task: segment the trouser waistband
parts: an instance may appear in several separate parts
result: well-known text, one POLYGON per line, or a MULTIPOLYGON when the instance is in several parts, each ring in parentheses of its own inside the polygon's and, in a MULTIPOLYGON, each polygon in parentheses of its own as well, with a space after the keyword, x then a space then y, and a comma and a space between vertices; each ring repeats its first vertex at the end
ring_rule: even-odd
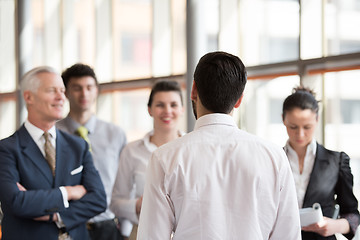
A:
POLYGON ((92 230, 103 227, 103 226, 108 225, 118 225, 118 223, 119 223, 117 218, 113 218, 115 219, 103 220, 105 221, 92 222, 88 222, 87 224, 87 228, 88 230, 92 230))

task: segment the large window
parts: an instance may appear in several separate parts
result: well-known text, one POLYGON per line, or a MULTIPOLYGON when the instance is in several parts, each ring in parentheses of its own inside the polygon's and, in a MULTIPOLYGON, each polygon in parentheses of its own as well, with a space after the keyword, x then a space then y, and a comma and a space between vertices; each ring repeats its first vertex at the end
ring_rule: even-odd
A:
POLYGON ((0 1, 0 139, 8 136, 13 133, 16 127, 16 96, 15 91, 17 86, 15 48, 15 0, 7 0, 5 1, 0 1))
MULTIPOLYGON (((179 81, 186 88, 185 77, 187 72, 186 29, 187 0, 121 0, 99 0, 95 1, 81 0, 33 0, 27 1, 1 0, 0 8, 0 138, 7 137, 24 120, 19 117, 22 110, 17 108, 18 90, 17 63, 22 62, 15 56, 18 48, 21 58, 29 59, 22 67, 30 68, 40 65, 50 65, 61 71, 78 61, 94 66, 102 88, 96 110, 97 116, 123 127, 131 141, 142 136, 152 128, 152 122, 147 113, 146 103, 150 86, 161 76, 179 81), (16 43, 23 44, 16 35, 16 8, 22 3, 30 7, 25 9, 30 16, 21 32, 27 41, 25 47, 17 48, 16 43)), ((282 146, 287 138, 281 119, 281 108, 284 98, 291 93, 292 88, 302 83, 318 92, 317 98, 321 101, 321 120, 316 136, 318 141, 330 149, 346 151, 353 159, 360 159, 360 148, 354 143, 359 143, 360 100, 356 91, 359 87, 360 45, 360 5, 358 0, 328 0, 324 1, 304 0, 210 0, 202 2, 205 42, 207 51, 224 50, 240 56, 248 68, 248 81, 242 106, 234 113, 240 127, 282 146)), ((186 129, 185 116, 181 128, 186 129)))
POLYGON ((325 22, 326 26, 325 30, 327 55, 334 55, 358 52, 360 51, 360 32, 357 30, 360 26, 360 4, 358 0, 349 0, 345 1, 337 0, 327 0, 325 7, 325 22))
POLYGON ((360 160, 360 152, 359 148, 360 136, 360 95, 357 89, 360 89, 360 70, 355 71, 347 71, 332 73, 328 73, 324 75, 326 97, 325 98, 326 109, 325 118, 326 119, 325 126, 325 143, 329 148, 341 150, 346 152, 351 156, 360 160))
POLYGON ((301 58, 315 58, 323 56, 327 56, 359 52, 360 50, 360 32, 357 30, 360 25, 360 9, 358 0, 349 0, 345 1, 337 0, 318 1, 306 0, 301 0, 301 11, 302 15, 301 26, 301 58))
POLYGON ((277 0, 242 0, 240 3, 240 23, 241 35, 240 39, 241 43, 240 50, 240 54, 243 58, 248 66, 293 60, 298 59, 299 55, 299 4, 297 1, 285 0, 281 1, 277 0))
POLYGON ((151 77, 151 57, 152 41, 151 37, 152 29, 152 7, 150 1, 115 1, 113 3, 112 20, 113 26, 114 66, 114 79, 119 80, 151 77))

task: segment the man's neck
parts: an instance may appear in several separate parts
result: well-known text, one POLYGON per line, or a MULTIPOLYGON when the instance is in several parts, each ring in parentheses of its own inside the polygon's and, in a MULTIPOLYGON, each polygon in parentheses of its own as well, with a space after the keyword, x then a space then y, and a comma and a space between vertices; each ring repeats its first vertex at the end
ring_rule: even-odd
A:
POLYGON ((154 143, 158 147, 166 143, 176 139, 176 138, 180 137, 179 133, 177 129, 173 129, 170 131, 157 131, 155 128, 153 136, 150 137, 150 142, 154 143))
POLYGON ((28 120, 31 124, 44 131, 45 132, 52 128, 55 125, 56 121, 50 121, 52 122, 47 121, 43 121, 37 120, 33 118, 30 116, 28 116, 28 120))
POLYGON ((91 111, 78 112, 70 111, 69 114, 70 117, 75 121, 82 125, 83 125, 90 119, 93 114, 91 111))
MULTIPOLYGON (((205 115, 216 113, 217 112, 213 112, 207 109, 201 105, 201 106, 197 108, 197 119, 205 115)), ((229 113, 227 114, 231 116, 233 115, 233 110, 229 113)))
POLYGON ((308 146, 303 147, 302 145, 302 147, 292 146, 292 144, 289 145, 294 149, 294 150, 297 154, 299 159, 304 159, 305 155, 306 155, 307 147, 308 146))

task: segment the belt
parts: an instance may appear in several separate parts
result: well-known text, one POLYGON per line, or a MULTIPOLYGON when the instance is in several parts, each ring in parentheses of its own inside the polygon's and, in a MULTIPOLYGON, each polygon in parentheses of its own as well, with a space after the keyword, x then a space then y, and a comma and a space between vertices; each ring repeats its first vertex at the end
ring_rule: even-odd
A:
POLYGON ((115 219, 103 220, 105 221, 91 222, 87 222, 87 224, 86 225, 88 230, 93 230, 103 227, 103 226, 111 224, 112 225, 118 226, 119 222, 117 218, 113 218, 115 219))

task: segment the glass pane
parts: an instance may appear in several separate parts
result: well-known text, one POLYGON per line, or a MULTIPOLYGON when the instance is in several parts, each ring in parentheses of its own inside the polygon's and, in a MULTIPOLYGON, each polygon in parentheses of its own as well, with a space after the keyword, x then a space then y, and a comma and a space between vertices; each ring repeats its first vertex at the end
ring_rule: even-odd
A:
POLYGON ((325 7, 325 29, 327 49, 327 55, 333 55, 351 53, 360 51, 360 30, 359 32, 360 24, 360 1, 356 0, 327 0, 325 7))
POLYGON ((208 1, 204 1, 203 5, 204 9, 204 15, 206 19, 205 23, 206 23, 206 39, 207 46, 206 50, 209 52, 218 50, 218 43, 219 23, 219 1, 217 0, 206 0, 208 1))
POLYGON ((318 58, 322 56, 322 13, 321 15, 322 9, 322 1, 305 0, 301 0, 301 58, 303 59, 318 58))
POLYGON ((78 62, 80 62, 94 66, 95 62, 95 13, 93 1, 83 0, 79 0, 75 1, 71 0, 62 1, 63 17, 63 50, 63 67, 66 68, 78 62))
POLYGON ((9 101, 0 101, 0 139, 7 137, 14 133, 16 129, 16 101, 11 100, 9 101))
POLYGON ((171 13, 172 21, 172 29, 173 35, 172 42, 173 40, 172 59, 172 74, 184 74, 186 71, 186 5, 184 0, 182 1, 176 0, 172 0, 171 5, 172 9, 171 13))
POLYGON ((267 139, 283 147, 287 139, 286 129, 283 125, 281 116, 282 112, 282 104, 284 100, 291 92, 294 87, 299 85, 299 76, 289 76, 287 77, 280 77, 269 80, 249 80, 245 88, 244 97, 239 109, 234 114, 235 119, 238 119, 240 128, 266 139, 267 139))
POLYGON ((44 36, 44 21, 45 23, 44 16, 44 4, 42 0, 32 0, 31 2, 32 6, 31 13, 33 28, 33 36, 32 61, 33 67, 36 66, 44 65, 44 47, 45 43, 44 36))
POLYGON ((114 50, 114 71, 115 79, 118 80, 138 78, 151 76, 151 52, 152 42, 151 38, 152 26, 152 6, 150 1, 113 1, 113 28, 114 50))
POLYGON ((298 40, 299 42, 299 4, 297 1, 285 0, 280 1, 276 0, 242 0, 240 3, 240 27, 241 31, 240 36, 240 41, 241 45, 240 49, 241 57, 248 66, 253 65, 264 64, 298 59, 299 55, 298 40))
POLYGON ((340 151, 344 151, 352 157, 360 160, 360 150, 359 146, 360 140, 360 96, 358 90, 360 87, 360 70, 354 71, 347 71, 335 73, 329 73, 325 74, 326 109, 325 141, 327 147, 334 150, 340 151))
POLYGON ((33 44, 33 66, 44 65, 50 65, 56 68, 67 67, 78 62, 82 62, 87 64, 94 65, 95 53, 95 23, 94 25, 95 14, 93 1, 81 0, 74 1, 70 0, 59 1, 55 1, 32 0, 32 15, 34 39, 33 44), (61 35, 60 27, 63 27, 61 35), (61 15, 58 11, 63 10, 61 15), (59 20, 61 17, 61 23, 59 20))
POLYGON ((16 86, 16 81, 15 50, 15 0, 9 0, 7 1, 0 1, 0 63, 0 92, 10 92, 15 90, 16 86))

